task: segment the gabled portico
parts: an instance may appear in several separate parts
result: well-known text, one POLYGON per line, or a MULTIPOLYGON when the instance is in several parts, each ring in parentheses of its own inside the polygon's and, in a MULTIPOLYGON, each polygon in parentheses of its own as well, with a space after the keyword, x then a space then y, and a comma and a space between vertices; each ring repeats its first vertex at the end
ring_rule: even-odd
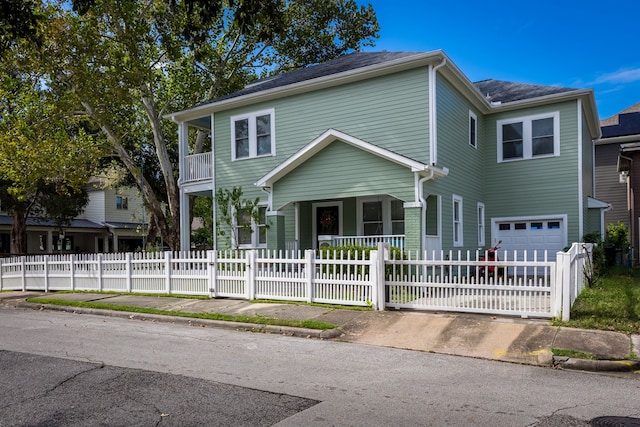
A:
POLYGON ((296 222, 296 233, 306 238, 301 247, 318 247, 318 236, 377 236, 397 240, 401 237, 403 247, 414 250, 423 248, 426 203, 423 197, 423 187, 426 181, 447 175, 448 170, 434 167, 396 153, 335 129, 328 129, 301 149, 254 183, 268 194, 267 216, 270 220, 267 241, 270 249, 285 249, 286 244, 282 229, 288 219, 296 222), (296 206, 296 218, 286 218, 282 209, 292 204, 296 206), (392 231, 402 230, 401 235, 392 231))

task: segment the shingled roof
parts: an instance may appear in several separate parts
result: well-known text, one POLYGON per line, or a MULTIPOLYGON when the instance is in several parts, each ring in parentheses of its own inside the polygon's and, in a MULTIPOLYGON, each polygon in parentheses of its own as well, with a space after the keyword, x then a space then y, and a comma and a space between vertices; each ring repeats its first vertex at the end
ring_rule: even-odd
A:
MULTIPOLYGON (((366 67, 404 59, 413 56, 426 54, 421 52, 388 52, 357 52, 345 55, 323 63, 257 80, 241 90, 222 97, 203 103, 206 104, 213 103, 290 85, 319 78, 355 70, 366 67)), ((489 102, 497 102, 504 103, 535 98, 576 90, 568 88, 519 83, 490 79, 474 83, 474 85, 489 102)))
POLYGON ((562 93, 572 91, 576 89, 553 86, 548 86, 520 83, 498 80, 489 79, 473 83, 476 87, 489 102, 498 102, 503 103, 529 99, 562 93))
POLYGON ((266 78, 254 81, 243 89, 209 102, 215 102, 285 86, 335 74, 384 63, 419 54, 415 52, 354 52, 323 63, 279 74, 266 78))

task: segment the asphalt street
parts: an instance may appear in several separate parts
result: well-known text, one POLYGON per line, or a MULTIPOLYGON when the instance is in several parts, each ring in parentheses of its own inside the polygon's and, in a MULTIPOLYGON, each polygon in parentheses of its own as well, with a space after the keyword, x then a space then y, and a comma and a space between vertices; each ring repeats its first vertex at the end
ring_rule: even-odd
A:
MULTIPOLYGON (((156 322, 45 311, 21 310, 0 310, 0 350, 82 363, 59 377, 51 367, 32 375, 30 366, 13 367, 2 363, 2 371, 11 372, 9 384, 15 395, 27 381, 33 381, 37 390, 48 390, 75 372, 88 372, 74 377, 68 386, 79 392, 64 399, 69 407, 79 408, 83 399, 103 399, 99 388, 92 394, 92 387, 115 382, 115 399, 120 391, 140 386, 135 375, 158 377, 159 385, 148 387, 167 404, 183 398, 185 388, 193 388, 203 397, 202 410, 214 397, 200 390, 216 390, 219 385, 256 391, 267 405, 276 396, 301 398, 300 405, 292 401, 292 415, 275 422, 277 426, 468 425, 491 426, 585 426, 598 417, 640 418, 640 381, 599 374, 577 372, 374 346, 156 322), (194 379, 202 382, 172 388, 161 385, 175 381, 194 379), (46 385, 38 386, 38 382, 46 382, 49 375, 56 376, 46 385), (113 378, 124 378, 133 374, 121 384, 113 378), (127 370, 118 375, 111 368, 127 370)), ((153 397, 140 403, 156 416, 165 412, 162 400, 146 405, 153 397)), ((159 425, 172 423, 172 414, 182 414, 180 408, 168 410, 159 425)), ((56 405, 43 411, 43 419, 54 419, 56 405)), ((202 425, 216 425, 214 415, 204 416, 202 425)), ((4 419, 0 425, 38 425, 34 424, 13 424, 13 419, 4 419)), ((232 418, 230 425, 245 425, 240 418, 232 418)), ((233 399, 225 406, 242 405, 241 399, 233 399)), ((125 396, 143 395, 142 390, 125 396)), ((107 405, 114 410, 123 405, 107 405)), ((263 413, 259 404, 256 411, 263 413)))
POLYGON ((31 354, 6 351, 0 351, 0 364, 3 368, 0 378, 0 426, 41 426, 80 427, 103 426, 205 426, 270 426, 318 403, 308 399, 178 375, 174 375, 146 370, 124 368, 31 354))

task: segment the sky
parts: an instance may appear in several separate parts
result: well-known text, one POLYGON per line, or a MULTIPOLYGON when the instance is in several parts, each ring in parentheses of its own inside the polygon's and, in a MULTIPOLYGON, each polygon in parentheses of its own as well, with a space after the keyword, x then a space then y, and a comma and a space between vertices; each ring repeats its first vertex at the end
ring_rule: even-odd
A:
POLYGON ((374 47, 366 47, 364 51, 430 51, 442 49, 472 82, 489 79, 574 88, 593 88, 600 120, 605 119, 640 101, 640 0, 554 0, 489 0, 483 1, 457 0, 442 1, 424 0, 358 0, 359 4, 372 4, 380 25, 380 36, 374 47))

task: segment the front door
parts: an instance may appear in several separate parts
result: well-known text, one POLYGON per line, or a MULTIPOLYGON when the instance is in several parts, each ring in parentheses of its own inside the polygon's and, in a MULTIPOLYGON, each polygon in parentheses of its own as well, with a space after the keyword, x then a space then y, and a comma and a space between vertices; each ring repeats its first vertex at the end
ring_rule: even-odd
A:
POLYGON ((341 223, 340 225, 341 208, 340 203, 328 203, 314 204, 314 209, 315 219, 314 219, 316 248, 319 248, 324 245, 331 244, 331 236, 336 236, 341 234, 341 223))

